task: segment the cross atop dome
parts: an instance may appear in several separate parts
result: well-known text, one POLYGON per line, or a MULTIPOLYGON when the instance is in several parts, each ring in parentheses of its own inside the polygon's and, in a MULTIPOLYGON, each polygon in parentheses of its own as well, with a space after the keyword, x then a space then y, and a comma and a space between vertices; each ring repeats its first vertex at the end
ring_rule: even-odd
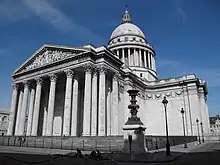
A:
POLYGON ((130 13, 128 11, 128 7, 126 4, 125 9, 125 11, 122 17, 122 23, 132 23, 132 17, 130 13))

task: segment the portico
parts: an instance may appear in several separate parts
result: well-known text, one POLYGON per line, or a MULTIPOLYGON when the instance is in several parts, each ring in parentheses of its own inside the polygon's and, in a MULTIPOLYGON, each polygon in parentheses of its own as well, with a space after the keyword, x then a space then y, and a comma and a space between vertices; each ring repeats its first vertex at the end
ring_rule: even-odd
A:
MULTIPOLYGON (((63 135, 68 136, 98 136, 105 136, 107 133, 107 127, 111 128, 110 134, 118 134, 118 128, 114 125, 118 123, 118 110, 117 106, 113 106, 114 110, 113 111, 114 118, 110 117, 110 121, 107 126, 106 119, 106 114, 111 115, 111 109, 107 109, 107 88, 110 88, 111 100, 117 104, 118 92, 118 73, 114 68, 103 63, 98 64, 89 61, 90 57, 87 51, 88 55, 88 59, 83 60, 78 67, 76 61, 71 61, 76 64, 69 67, 65 67, 61 69, 54 69, 53 71, 46 74, 39 74, 43 72, 44 68, 38 70, 38 75, 36 72, 32 73, 37 75, 31 78, 28 78, 30 73, 24 76, 24 80, 16 81, 13 84, 13 90, 12 105, 11 105, 13 116, 11 116, 10 125, 8 132, 8 135, 14 135, 21 136, 19 135, 36 136, 42 135, 49 136, 59 136, 63 135), (25 117, 27 109, 29 110, 27 129, 25 132, 24 128, 25 117)), ((113 65, 116 63, 115 67, 119 67, 122 63, 115 57, 113 65)), ((50 49, 50 46, 44 46, 44 49, 50 49)), ((42 58, 47 58, 44 51, 42 58)), ((46 66, 44 67, 50 70, 50 66, 46 66)), ((39 58, 38 54, 33 58, 39 58)), ((55 68, 59 68, 60 63, 55 68)), ((78 62, 81 59, 77 59, 78 62)), ((26 66, 27 69, 30 66, 26 66)))

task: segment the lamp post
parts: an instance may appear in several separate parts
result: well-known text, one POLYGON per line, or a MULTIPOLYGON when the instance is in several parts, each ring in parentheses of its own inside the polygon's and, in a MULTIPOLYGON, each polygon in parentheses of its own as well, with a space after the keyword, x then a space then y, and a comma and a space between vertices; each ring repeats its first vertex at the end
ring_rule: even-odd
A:
POLYGON ((204 142, 204 137, 203 124, 204 123, 200 122, 201 128, 202 140, 203 144, 204 142))
POLYGON ((185 129, 184 116, 184 112, 185 112, 183 108, 181 108, 181 111, 180 111, 182 115, 183 126, 184 140, 184 148, 187 148, 186 138, 185 133, 185 129))
POLYGON ((199 144, 201 144, 200 136, 199 131, 199 119, 197 117, 196 121, 197 125, 198 133, 199 144))
POLYGON ((166 153, 168 157, 170 154, 170 147, 168 135, 168 131, 167 116, 167 106, 168 102, 165 96, 164 97, 163 101, 162 99, 162 103, 164 106, 165 111, 165 115, 166 129, 166 153))

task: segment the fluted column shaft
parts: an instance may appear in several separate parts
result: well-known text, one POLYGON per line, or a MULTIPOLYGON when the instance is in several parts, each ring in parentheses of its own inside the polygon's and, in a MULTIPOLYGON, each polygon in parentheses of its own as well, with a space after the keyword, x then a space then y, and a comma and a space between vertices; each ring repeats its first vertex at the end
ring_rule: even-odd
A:
POLYGON ((119 116, 118 107, 118 91, 119 93, 118 88, 118 76, 116 73, 113 78, 113 82, 112 87, 113 85, 112 94, 112 105, 111 114, 112 118, 111 116, 112 123, 111 130, 112 128, 111 132, 111 135, 118 135, 119 132, 118 127, 118 114, 119 116))
POLYGON ((72 121, 71 128, 71 136, 76 136, 77 134, 77 120, 78 104, 78 96, 79 98, 78 93, 78 77, 76 76, 74 76, 73 87, 72 103, 72 119, 71 123, 72 121))
POLYGON ((25 125, 26 113, 28 100, 29 86, 28 82, 24 82, 24 94, 23 99, 21 112, 20 117, 19 131, 19 135, 24 135, 24 131, 25 127, 24 129, 25 125))
POLYGON ((91 124, 92 122, 91 126, 92 124, 91 129, 91 134, 92 136, 96 136, 97 134, 97 111, 98 113, 97 109, 98 105, 97 107, 97 99, 98 99, 97 95, 98 91, 97 86, 98 88, 97 76, 97 72, 96 70, 93 74, 92 83, 92 120, 91 124))
POLYGON ((33 119, 34 104, 35 98, 35 89, 33 86, 31 89, 30 96, 30 100, 29 109, 28 116, 27 131, 26 136, 30 136, 31 134, 32 125, 33 119))
POLYGON ((98 120, 98 135, 101 136, 105 136, 105 119, 106 103, 106 91, 105 87, 106 81, 106 74, 104 68, 100 68, 99 86, 99 102, 98 115, 99 113, 98 120))
POLYGON ((14 84, 12 85, 13 89, 12 98, 10 111, 9 122, 8 127, 7 136, 12 136, 14 131, 13 131, 15 123, 15 117, 17 104, 18 96, 18 85, 16 84, 14 84))
POLYGON ((71 110, 72 94, 72 86, 73 72, 72 70, 68 70, 64 72, 66 72, 66 86, 65 99, 64 112, 64 116, 63 131, 63 135, 68 136, 70 135, 70 127, 71 119, 70 121, 71 117, 70 119, 71 114, 71 110))
POLYGON ((91 106, 91 82, 92 78, 91 74, 92 70, 91 70, 90 66, 84 66, 86 67, 85 74, 85 80, 84 97, 84 105, 83 122, 83 136, 89 136, 90 134, 90 118, 91 112, 90 114, 91 106))
POLYGON ((36 90, 35 100, 34 107, 33 119, 32 123, 31 136, 37 136, 38 125, 39 119, 40 103, 41 99, 41 95, 42 87, 43 79, 39 78, 37 79, 36 80, 36 85, 37 83, 36 90))
POLYGON ((53 132, 53 128, 54 112, 55 98, 56 90, 56 86, 57 76, 55 74, 51 74, 53 75, 50 75, 50 91, 49 95, 48 110, 47 124, 46 131, 46 136, 52 136, 53 132))
POLYGON ((15 131, 15 135, 19 135, 19 129, 20 121, 20 117, 22 105, 23 100, 22 102, 23 98, 23 89, 20 89, 19 94, 19 98, 18 107, 16 119, 15 131))

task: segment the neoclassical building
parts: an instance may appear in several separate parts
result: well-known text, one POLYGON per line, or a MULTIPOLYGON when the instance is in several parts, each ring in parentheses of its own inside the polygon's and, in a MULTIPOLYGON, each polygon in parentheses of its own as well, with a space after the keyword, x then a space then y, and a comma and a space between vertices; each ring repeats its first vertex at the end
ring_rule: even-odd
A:
POLYGON ((77 47, 61 45, 44 45, 28 59, 17 69, 13 72, 13 89, 8 130, 7 135, 46 136, 110 136, 123 134, 122 128, 130 114, 128 108, 130 100, 127 90, 132 89, 136 89, 140 90, 137 100, 140 107, 138 114, 147 128, 145 133, 148 135, 165 135, 165 127, 164 108, 162 102, 163 97, 166 96, 169 102, 167 107, 168 117, 169 135, 183 136, 183 128, 180 110, 184 107, 185 113, 184 115, 186 135, 197 135, 198 132, 196 122, 197 117, 203 124, 204 133, 209 133, 209 118, 207 102, 207 95, 208 93, 206 83, 198 78, 194 75, 187 75, 179 77, 167 79, 160 79, 157 75, 155 58, 156 54, 154 49, 148 42, 144 34, 139 27, 132 23, 131 14, 126 10, 122 17, 122 22, 112 33, 107 46, 96 47, 92 45, 77 47), (27 129, 25 134, 25 115, 28 114, 27 129))

